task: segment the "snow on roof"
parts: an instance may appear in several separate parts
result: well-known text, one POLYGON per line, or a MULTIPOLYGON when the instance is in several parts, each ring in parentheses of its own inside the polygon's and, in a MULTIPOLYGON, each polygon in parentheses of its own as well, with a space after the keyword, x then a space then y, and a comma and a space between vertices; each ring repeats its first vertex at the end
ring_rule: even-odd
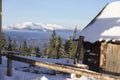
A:
POLYGON ((85 41, 94 42, 100 40, 107 40, 105 41, 111 40, 115 40, 113 41, 118 40, 120 40, 120 1, 116 1, 116 2, 109 3, 109 4, 104 7, 106 8, 102 8, 104 9, 97 15, 97 17, 90 22, 79 34, 79 36, 83 36, 86 38, 84 39, 85 41))

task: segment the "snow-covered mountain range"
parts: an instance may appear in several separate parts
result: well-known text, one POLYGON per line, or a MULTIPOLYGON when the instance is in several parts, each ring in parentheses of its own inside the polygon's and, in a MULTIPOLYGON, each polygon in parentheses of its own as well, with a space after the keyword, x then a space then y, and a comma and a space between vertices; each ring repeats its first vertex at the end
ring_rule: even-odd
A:
POLYGON ((49 39, 51 34, 52 30, 55 29, 58 36, 60 36, 65 39, 69 37, 70 35, 71 37, 73 33, 73 29, 68 29, 60 25, 52 24, 46 24, 38 23, 26 22, 24 23, 18 24, 7 26, 3 26, 3 30, 6 36, 9 36, 15 39, 15 38, 19 37, 19 38, 34 39, 49 39))
POLYGON ((68 29, 60 25, 54 24, 49 24, 37 23, 29 22, 25 22, 23 23, 17 24, 8 26, 4 26, 3 29, 4 30, 38 30, 36 31, 43 30, 44 31, 56 29, 57 31, 58 29, 61 30, 67 29, 66 30, 68 29))
POLYGON ((56 31, 57 36, 61 36, 63 39, 67 39, 71 36, 73 35, 73 29, 69 29, 62 26, 61 25, 51 24, 36 23, 30 22, 24 22, 26 23, 22 23, 8 26, 3 26, 3 31, 5 35, 6 38, 10 36, 13 40, 15 39, 18 43, 19 44, 23 42, 23 40, 27 40, 28 44, 31 45, 38 46, 43 45, 44 41, 48 42, 48 40, 49 40, 52 33, 52 30, 55 29, 56 31))

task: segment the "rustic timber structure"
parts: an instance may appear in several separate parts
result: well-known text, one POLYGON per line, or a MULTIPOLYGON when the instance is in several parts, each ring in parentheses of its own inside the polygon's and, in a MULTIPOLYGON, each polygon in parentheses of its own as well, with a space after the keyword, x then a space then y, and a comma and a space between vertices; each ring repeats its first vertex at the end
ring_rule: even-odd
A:
POLYGON ((116 2, 114 2, 106 5, 96 17, 80 32, 79 36, 83 36, 84 38, 84 43, 83 41, 84 47, 84 54, 83 63, 88 65, 90 70, 91 70, 103 73, 112 74, 120 76, 120 34, 118 30, 120 29, 120 22, 118 22, 120 19, 120 14, 118 14, 120 11, 120 1, 116 2))
POLYGON ((88 65, 90 70, 96 71, 98 72, 105 73, 109 74, 118 75, 120 76, 120 66, 119 68, 120 64, 120 44, 116 43, 118 44, 111 42, 100 42, 98 41, 94 43, 86 42, 84 42, 84 49, 85 53, 84 54, 84 58, 83 63, 88 65))

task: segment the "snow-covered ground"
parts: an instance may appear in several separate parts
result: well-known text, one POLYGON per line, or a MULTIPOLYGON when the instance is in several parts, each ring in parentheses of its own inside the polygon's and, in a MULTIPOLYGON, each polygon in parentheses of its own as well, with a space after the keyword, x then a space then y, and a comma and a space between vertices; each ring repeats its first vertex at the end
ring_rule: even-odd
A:
MULTIPOLYGON (((12 77, 10 77, 6 76, 7 68, 7 61, 6 57, 3 57, 3 64, 0 64, 0 80, 95 80, 95 79, 83 76, 82 76, 79 78, 71 78, 73 77, 69 74, 60 74, 58 71, 58 73, 52 70, 44 68, 31 66, 25 63, 20 62, 16 61, 13 61, 13 62, 12 66, 13 64, 12 73, 12 77)), ((58 63, 64 63, 73 64, 73 60, 69 59, 48 59, 42 58, 30 57, 26 57, 34 60, 45 61, 43 62, 58 63)))

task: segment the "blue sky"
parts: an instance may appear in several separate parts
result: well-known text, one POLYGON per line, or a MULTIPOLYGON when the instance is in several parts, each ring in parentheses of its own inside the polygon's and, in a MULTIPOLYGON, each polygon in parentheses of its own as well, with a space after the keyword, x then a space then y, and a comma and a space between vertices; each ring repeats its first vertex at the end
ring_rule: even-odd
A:
POLYGON ((117 0, 1 0, 3 1, 2 6, 3 6, 2 15, 3 15, 2 20, 3 25, 8 25, 20 23, 27 22, 41 22, 45 24, 55 24, 62 25, 66 27, 70 27, 71 28, 77 26, 79 28, 81 28, 81 26, 84 26, 88 24, 100 11, 108 2, 119 1, 117 0))

